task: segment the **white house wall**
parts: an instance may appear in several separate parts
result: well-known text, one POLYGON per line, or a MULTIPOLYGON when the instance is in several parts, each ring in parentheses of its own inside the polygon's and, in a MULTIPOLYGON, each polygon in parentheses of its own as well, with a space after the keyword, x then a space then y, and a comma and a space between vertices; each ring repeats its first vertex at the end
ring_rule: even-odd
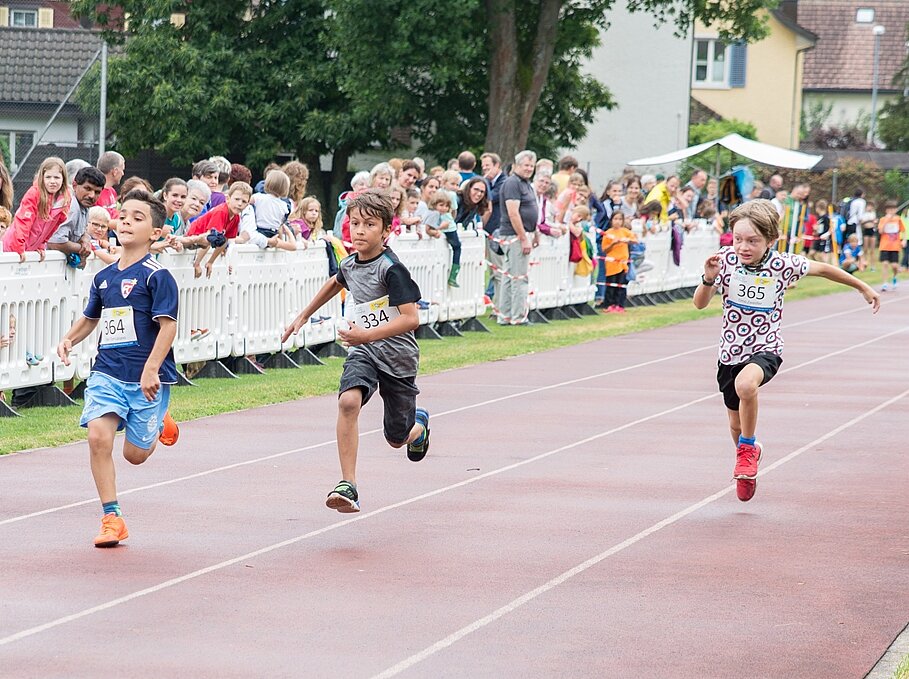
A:
MULTIPOLYGON (((618 107, 600 112, 589 128, 586 137, 570 152, 579 159, 581 167, 588 170, 593 187, 598 194, 608 180, 619 177, 627 160, 666 153, 687 146, 688 133, 692 44, 691 35, 683 39, 676 37, 670 23, 655 29, 653 18, 644 12, 633 14, 619 8, 610 15, 611 27, 601 35, 602 43, 582 68, 609 88, 618 107)), ((673 165, 653 170, 673 171, 673 165)))

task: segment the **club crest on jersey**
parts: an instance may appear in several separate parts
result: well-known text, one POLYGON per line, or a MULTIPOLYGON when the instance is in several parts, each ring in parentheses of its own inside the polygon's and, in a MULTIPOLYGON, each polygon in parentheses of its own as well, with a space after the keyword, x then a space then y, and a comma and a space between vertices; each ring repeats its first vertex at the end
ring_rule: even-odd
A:
POLYGON ((137 279, 126 279, 121 281, 121 296, 126 299, 134 288, 137 282, 137 279))

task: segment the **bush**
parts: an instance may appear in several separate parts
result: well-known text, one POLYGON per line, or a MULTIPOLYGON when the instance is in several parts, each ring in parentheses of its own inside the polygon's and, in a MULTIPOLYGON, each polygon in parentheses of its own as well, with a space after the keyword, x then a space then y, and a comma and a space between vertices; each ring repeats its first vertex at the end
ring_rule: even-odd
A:
MULTIPOLYGON (((748 139, 756 140, 757 134, 755 126, 751 123, 735 119, 714 120, 689 126, 689 145, 695 145, 717 139, 732 133, 736 133, 748 139)), ((713 149, 707 152, 702 153, 685 160, 680 167, 679 171, 680 177, 688 177, 697 169, 705 169, 709 174, 714 175, 717 161, 717 151, 713 149)), ((728 171, 733 163, 733 154, 725 149, 721 149, 719 153, 720 172, 728 171)))

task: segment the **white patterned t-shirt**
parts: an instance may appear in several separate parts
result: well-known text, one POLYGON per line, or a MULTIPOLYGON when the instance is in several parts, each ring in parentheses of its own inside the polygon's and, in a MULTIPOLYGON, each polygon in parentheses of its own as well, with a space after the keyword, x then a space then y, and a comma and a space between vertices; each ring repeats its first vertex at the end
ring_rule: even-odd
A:
POLYGON ((730 365, 742 364, 756 354, 764 352, 781 356, 784 343, 780 331, 785 291, 795 282, 808 273, 809 261, 803 256, 771 251, 765 262, 758 268, 745 269, 731 246, 720 249, 720 271, 716 278, 715 286, 723 300, 723 324, 719 352, 719 363, 730 365))

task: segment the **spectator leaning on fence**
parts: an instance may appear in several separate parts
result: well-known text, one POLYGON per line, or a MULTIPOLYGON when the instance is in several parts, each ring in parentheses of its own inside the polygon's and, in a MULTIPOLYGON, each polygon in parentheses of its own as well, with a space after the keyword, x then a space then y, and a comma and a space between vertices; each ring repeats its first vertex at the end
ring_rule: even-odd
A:
POLYGON ((185 225, 189 224, 197 217, 201 214, 211 195, 211 191, 205 183, 199 180, 193 179, 186 182, 187 190, 187 197, 183 207, 180 211, 180 215, 185 225))
POLYGON ((528 309, 527 299, 529 262, 531 250, 538 241, 537 224, 538 211, 536 195, 530 181, 536 161, 536 154, 526 149, 515 156, 512 175, 505 182, 501 191, 502 216, 499 231, 509 242, 503 246, 506 271, 503 276, 497 321, 501 325, 525 325, 529 323, 527 319, 528 309))
POLYGON ((2 244, 4 252, 14 252, 19 254, 21 262, 25 262, 25 251, 38 251, 43 262, 46 244, 68 215, 71 198, 64 163, 59 157, 48 157, 40 165, 33 183, 24 196, 16 212, 11 226, 4 235, 2 244))
POLYGON ((96 205, 97 200, 105 184, 105 177, 98 169, 89 166, 78 171, 74 178, 69 212, 66 218, 48 241, 48 248, 65 253, 70 263, 75 266, 84 267, 88 257, 92 251, 87 228, 89 210, 96 205))
POLYGON ((227 250, 229 240, 236 238, 239 232, 240 213, 248 206, 253 190, 247 183, 237 182, 229 188, 227 202, 220 205, 193 222, 186 235, 181 241, 183 245, 198 248, 194 263, 194 274, 197 279, 202 274, 202 260, 210 248, 214 250, 205 266, 207 277, 210 277, 216 260, 227 250))

